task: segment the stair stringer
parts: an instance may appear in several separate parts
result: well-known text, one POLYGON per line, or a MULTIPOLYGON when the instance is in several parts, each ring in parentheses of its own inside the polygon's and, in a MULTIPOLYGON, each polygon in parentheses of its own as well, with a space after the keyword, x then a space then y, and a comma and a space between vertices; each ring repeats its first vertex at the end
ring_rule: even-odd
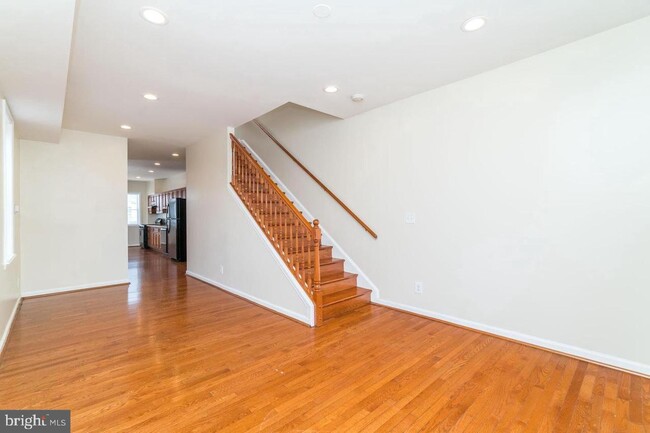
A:
MULTIPOLYGON (((345 260, 344 268, 346 272, 354 273, 358 275, 357 279, 358 285, 371 290, 371 300, 374 302, 380 298, 380 292, 378 288, 354 261, 326 230, 326 227, 321 220, 320 225, 322 236, 321 244, 330 245, 333 247, 333 255, 345 260)), ((256 160, 285 193, 286 195, 303 214, 308 219, 313 221, 314 217, 309 211, 298 199, 251 147, 245 140, 241 139, 239 140, 256 160)), ((233 189, 233 193, 236 194, 233 189)))

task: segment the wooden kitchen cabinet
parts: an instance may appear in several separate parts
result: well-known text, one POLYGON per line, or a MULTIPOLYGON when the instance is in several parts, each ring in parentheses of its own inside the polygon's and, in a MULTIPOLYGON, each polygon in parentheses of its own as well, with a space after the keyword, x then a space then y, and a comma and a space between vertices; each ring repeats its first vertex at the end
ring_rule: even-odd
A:
POLYGON ((164 192, 156 194, 148 195, 148 214, 157 214, 166 213, 170 201, 175 198, 186 198, 186 188, 181 188, 173 190, 164 192))
POLYGON ((163 228, 159 227, 147 226, 147 243, 149 248, 156 251, 163 252, 163 248, 162 237, 166 235, 163 228))
POLYGON ((148 198, 148 213, 151 214, 156 214, 158 209, 157 206, 155 198, 155 195, 149 195, 148 198))

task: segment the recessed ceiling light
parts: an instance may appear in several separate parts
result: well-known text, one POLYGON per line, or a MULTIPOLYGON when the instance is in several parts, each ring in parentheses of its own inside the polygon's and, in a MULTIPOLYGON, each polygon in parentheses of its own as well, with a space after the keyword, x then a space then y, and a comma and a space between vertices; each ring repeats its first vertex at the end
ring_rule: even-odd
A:
POLYGON ((316 17, 321 18, 326 18, 330 16, 332 11, 332 7, 326 4, 319 4, 313 7, 313 13, 316 17))
POLYGON ((144 98, 148 100, 154 101, 158 99, 157 95, 151 93, 147 93, 143 95, 144 98))
POLYGON ((181 156, 177 153, 172 153, 172 156, 174 157, 178 157, 181 156))
POLYGON ((472 32, 478 30, 483 27, 486 23, 486 18, 481 16, 476 16, 478 17, 473 17, 467 20, 463 23, 461 27, 463 31, 468 32, 472 32))
POLYGON ((140 11, 142 18, 149 22, 153 24, 159 25, 163 25, 167 24, 168 20, 166 15, 161 11, 157 9, 150 7, 143 7, 140 11))
POLYGON ((330 85, 322 89, 327 93, 334 93, 338 91, 338 87, 334 86, 335 85, 330 85))
POLYGON ((154 170, 150 170, 147 172, 151 173, 154 173, 154 170))
POLYGON ((126 130, 130 130, 133 128, 130 125, 124 124, 119 126, 121 127, 119 128, 126 130))
POLYGON ((162 165, 158 162, 155 162, 154 165, 158 166, 162 165))
POLYGON ((364 101, 365 98, 363 94, 362 94, 356 93, 358 94, 353 94, 351 97, 352 101, 356 102, 360 102, 364 101))
POLYGON ((141 177, 140 176, 136 176, 136 179, 140 179, 141 177))

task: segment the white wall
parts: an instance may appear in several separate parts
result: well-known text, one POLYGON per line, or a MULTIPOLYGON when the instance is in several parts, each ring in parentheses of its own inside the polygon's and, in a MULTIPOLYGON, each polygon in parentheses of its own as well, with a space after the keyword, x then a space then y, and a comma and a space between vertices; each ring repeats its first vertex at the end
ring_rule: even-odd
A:
MULTIPOLYGON (((20 238, 19 234, 20 226, 20 214, 16 214, 14 219, 15 229, 15 246, 16 258, 6 267, 0 263, 0 353, 5 343, 14 313, 17 309, 20 296, 20 238)), ((20 152, 18 144, 18 139, 14 147, 14 158, 15 162, 14 175, 14 198, 16 206, 20 204, 20 181, 19 176, 20 168, 19 164, 20 156, 20 152)), ((0 172, 0 236, 2 236, 4 224, 4 213, 2 212, 3 194, 4 189, 2 172, 0 172)), ((0 119, 0 168, 3 167, 3 155, 1 143, 1 137, 3 136, 2 123, 0 119)), ((0 93, 0 102, 3 98, 2 93, 0 93)))
POLYGON ((244 138, 378 286, 381 302, 650 374, 650 346, 644 331, 650 328, 650 136, 648 102, 650 98, 650 17, 475 77, 385 106, 344 121, 289 104, 261 118, 262 123, 380 235, 375 241, 250 123, 237 129, 237 135, 244 138), (416 212, 416 225, 404 224, 405 212, 416 212), (424 281, 424 294, 414 294, 414 282, 424 281))
POLYGON ((21 268, 23 296, 35 294, 127 282, 127 216, 125 211, 127 190, 127 140, 123 138, 68 130, 63 130, 59 144, 20 140, 21 154, 20 166, 22 219, 21 224, 22 253, 21 268))
POLYGON ((292 277, 284 272, 283 264, 277 261, 272 251, 267 247, 261 232, 229 190, 227 172, 228 145, 225 127, 223 131, 187 149, 188 274, 192 275, 239 294, 304 322, 309 322, 313 314, 312 307, 308 305, 293 284, 292 277), (222 275, 221 266, 225 269, 222 275))
POLYGON ((180 174, 163 179, 159 179, 155 180, 155 192, 160 193, 186 187, 187 183, 186 173, 180 173, 180 174))
MULTIPOLYGON (((140 223, 144 224, 148 223, 148 214, 147 210, 148 202, 148 193, 150 181, 128 181, 128 194, 140 194, 140 223)), ((128 245, 130 246, 139 245, 139 229, 138 225, 128 226, 128 245)))

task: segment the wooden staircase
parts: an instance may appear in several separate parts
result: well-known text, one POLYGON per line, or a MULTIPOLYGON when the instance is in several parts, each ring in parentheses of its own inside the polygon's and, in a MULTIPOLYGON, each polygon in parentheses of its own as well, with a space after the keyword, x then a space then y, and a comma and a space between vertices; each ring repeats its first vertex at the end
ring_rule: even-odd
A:
POLYGON ((321 232, 318 219, 309 222, 234 135, 231 134, 232 150, 232 168, 231 185, 292 273, 314 303, 316 327, 322 325, 324 321, 347 313, 370 303, 370 290, 357 286, 357 274, 345 272, 344 268, 345 260, 332 256, 332 246, 321 245, 321 232))

